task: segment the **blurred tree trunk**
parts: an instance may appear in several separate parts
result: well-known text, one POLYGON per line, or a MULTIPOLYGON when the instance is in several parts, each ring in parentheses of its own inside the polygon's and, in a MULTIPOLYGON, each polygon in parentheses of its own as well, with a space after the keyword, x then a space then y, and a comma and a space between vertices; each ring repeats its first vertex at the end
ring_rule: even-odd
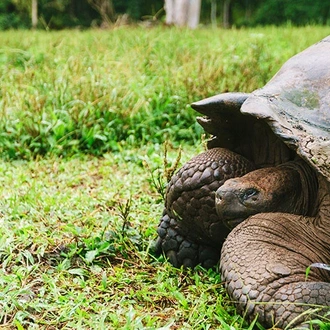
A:
POLYGON ((210 17, 212 26, 213 28, 217 27, 217 22, 216 18, 217 12, 217 1, 215 0, 211 0, 211 13, 210 17))
POLYGON ((188 12, 188 16, 187 23, 188 27, 192 28, 193 29, 197 28, 199 23, 201 7, 201 0, 190 0, 190 2, 188 12))
POLYGON ((183 26, 187 25, 188 16, 189 4, 189 0, 175 0, 175 4, 174 9, 175 11, 174 16, 175 20, 174 24, 178 25, 179 26, 183 26))
POLYGON ((32 28, 35 29, 37 28, 38 18, 38 0, 32 0, 31 12, 32 28))
POLYGON ((223 27, 226 28, 230 28, 231 24, 231 0, 224 0, 223 7, 223 27))
POLYGON ((174 6, 175 4, 175 0, 165 0, 164 8, 166 13, 166 21, 165 21, 167 25, 171 25, 175 24, 175 10, 174 6))
POLYGON ((252 13, 252 4, 250 0, 245 0, 245 20, 246 22, 250 22, 251 21, 252 13))
POLYGON ((171 25, 183 26, 187 26, 193 29, 197 27, 199 23, 201 6, 201 0, 165 0, 165 4, 164 6, 166 14, 166 24, 171 25))

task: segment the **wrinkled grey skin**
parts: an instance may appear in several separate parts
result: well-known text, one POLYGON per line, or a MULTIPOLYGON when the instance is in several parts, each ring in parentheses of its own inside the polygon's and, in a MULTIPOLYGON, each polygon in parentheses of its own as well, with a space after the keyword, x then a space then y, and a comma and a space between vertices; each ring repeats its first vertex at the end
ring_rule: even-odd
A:
MULTIPOLYGON (((330 301, 330 272, 324 269, 323 264, 330 264, 330 85, 330 36, 290 59, 265 87, 250 94, 236 93, 221 94, 192 104, 193 108, 204 115, 198 121, 213 137, 208 143, 208 149, 219 147, 230 150, 250 161, 257 169, 276 166, 299 159, 314 171, 314 176, 305 178, 317 189, 316 198, 305 215, 292 214, 268 210, 239 220, 237 225, 229 234, 224 243, 224 236, 228 233, 223 225, 223 235, 219 235, 219 251, 221 247, 220 271, 223 281, 232 300, 236 303, 238 311, 248 320, 252 321, 256 317, 263 326, 292 329, 304 327, 310 318, 320 318, 329 311, 330 301), (306 271, 310 266, 310 271, 306 279, 306 271)), ((189 221, 185 221, 183 240, 187 239, 191 245, 195 244, 197 248, 189 250, 190 260, 199 247, 208 248, 210 240, 202 236, 198 241, 194 236, 195 224, 189 228, 189 221)), ((161 249, 167 241, 166 235, 160 236, 157 246, 161 249)), ((198 256, 191 264, 202 263, 208 252, 198 256)), ((170 221, 177 224, 186 212, 178 217, 173 213, 170 221)), ((216 190, 221 189, 223 183, 209 191, 213 197, 216 190)), ((166 215, 171 207, 170 202, 164 206, 166 215)), ((194 193, 198 194, 204 187, 200 186, 194 193)), ((217 249, 213 243, 213 260, 217 249)), ((181 251, 178 247, 173 253, 175 256, 181 251)), ((309 194, 308 189, 303 189, 302 194, 309 194)), ((183 264, 178 258, 176 266, 183 264)), ((220 215, 220 221, 226 222, 220 215)), ((203 171, 208 171, 207 164, 203 171)))

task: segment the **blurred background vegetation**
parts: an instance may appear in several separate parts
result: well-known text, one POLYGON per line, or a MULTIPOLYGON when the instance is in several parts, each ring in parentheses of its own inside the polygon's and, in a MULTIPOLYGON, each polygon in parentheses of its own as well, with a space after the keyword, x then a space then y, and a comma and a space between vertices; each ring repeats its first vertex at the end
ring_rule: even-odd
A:
MULTIPOLYGON (((34 3, 38 13, 38 18, 35 22, 36 28, 51 29, 100 27, 105 27, 110 24, 125 24, 137 22, 145 22, 146 24, 163 22, 165 14, 164 8, 164 0, 0 0, 0 29, 21 28, 30 28, 32 24, 32 8, 34 3)), ((321 0, 207 0, 202 0, 201 13, 201 23, 240 27, 245 26, 268 25, 281 25, 289 22, 294 25, 318 24, 327 25, 330 20, 330 2, 321 0), (228 10, 228 22, 224 22, 224 10, 228 10)))

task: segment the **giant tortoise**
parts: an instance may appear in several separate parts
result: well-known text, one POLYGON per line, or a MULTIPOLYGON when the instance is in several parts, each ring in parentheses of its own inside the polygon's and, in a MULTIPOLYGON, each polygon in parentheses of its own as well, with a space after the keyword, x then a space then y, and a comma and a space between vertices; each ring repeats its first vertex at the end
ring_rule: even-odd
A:
POLYGON ((330 36, 288 60, 274 77, 262 88, 250 94, 238 93, 224 93, 191 104, 194 109, 205 116, 196 119, 212 137, 208 143, 208 150, 187 162, 173 177, 168 186, 164 212, 158 228, 158 238, 157 245, 175 266, 194 266, 198 264, 209 267, 220 261, 220 269, 223 281, 230 297, 236 303, 238 311, 248 320, 256 318, 265 327, 293 328, 303 326, 311 318, 321 318, 330 310, 330 273, 327 269, 330 261, 330 36))

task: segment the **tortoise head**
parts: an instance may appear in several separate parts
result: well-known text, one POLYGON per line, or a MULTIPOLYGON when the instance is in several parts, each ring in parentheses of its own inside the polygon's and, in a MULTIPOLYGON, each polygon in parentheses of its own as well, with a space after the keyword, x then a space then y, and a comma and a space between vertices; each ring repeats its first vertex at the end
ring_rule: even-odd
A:
POLYGON ((277 167, 272 167, 260 169, 250 172, 243 176, 227 180, 216 192, 215 197, 216 210, 218 215, 230 229, 251 215, 259 213, 270 212, 281 212, 306 215, 310 212, 309 208, 311 203, 309 201, 315 202, 314 187, 308 183, 310 180, 314 180, 313 173, 304 168, 309 166, 298 161, 297 163, 293 162, 287 163, 277 167))

